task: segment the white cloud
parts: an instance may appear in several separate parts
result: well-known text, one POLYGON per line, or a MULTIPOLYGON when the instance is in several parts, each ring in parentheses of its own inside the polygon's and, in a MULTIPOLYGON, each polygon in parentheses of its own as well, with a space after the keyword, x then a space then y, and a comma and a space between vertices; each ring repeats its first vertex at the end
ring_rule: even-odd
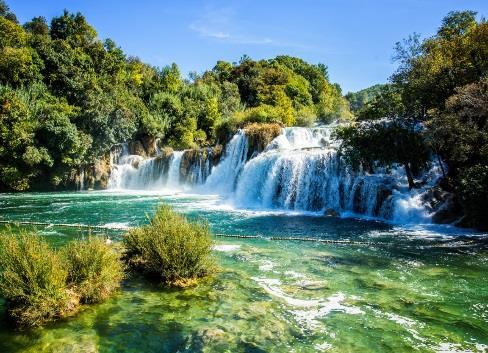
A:
POLYGON ((238 20, 234 10, 231 8, 222 8, 218 9, 208 8, 198 18, 189 25, 189 29, 195 32, 201 37, 216 40, 225 43, 233 44, 256 45, 265 45, 283 47, 292 47, 306 49, 311 49, 308 46, 283 40, 276 39, 269 35, 261 35, 250 33, 249 28, 259 29, 259 26, 247 24, 246 26, 242 25, 238 20))

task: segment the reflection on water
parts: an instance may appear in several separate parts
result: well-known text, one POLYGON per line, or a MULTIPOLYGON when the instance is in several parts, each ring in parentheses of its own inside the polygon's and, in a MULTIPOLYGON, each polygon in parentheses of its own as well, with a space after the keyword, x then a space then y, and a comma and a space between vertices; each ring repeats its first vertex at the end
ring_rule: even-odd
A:
MULTIPOLYGON (((434 227, 401 228, 380 223, 349 219, 233 210, 219 204, 218 198, 199 195, 164 196, 146 193, 132 194, 94 193, 75 193, 0 195, 0 219, 34 220, 56 223, 98 224, 122 229, 106 231, 111 238, 119 239, 125 227, 141 224, 161 200, 169 202, 180 212, 207 219, 216 233, 262 235, 260 239, 217 238, 214 251, 220 265, 220 272, 197 287, 184 290, 166 290, 135 277, 128 279, 119 294, 105 303, 88 307, 76 317, 31 332, 15 333, 2 322, 0 329, 0 352, 323 352, 486 352, 488 348, 488 262, 485 237, 450 228, 434 227), (346 245, 291 241, 272 241, 266 238, 272 235, 359 240, 363 245, 346 245)), ((55 246, 84 235, 78 230, 57 227, 41 227, 43 233, 55 246)))

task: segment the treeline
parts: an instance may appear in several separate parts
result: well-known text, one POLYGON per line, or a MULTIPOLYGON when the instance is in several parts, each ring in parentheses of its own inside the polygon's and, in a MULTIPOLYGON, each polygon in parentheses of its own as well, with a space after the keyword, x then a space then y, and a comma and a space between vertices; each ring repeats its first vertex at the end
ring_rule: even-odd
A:
POLYGON ((36 17, 22 26, 4 2, 0 0, 0 190, 26 190, 35 186, 60 187, 67 184, 77 170, 104 155, 114 144, 145 136, 160 138, 163 143, 177 149, 192 148, 223 142, 235 129, 249 122, 276 122, 286 125, 309 125, 318 120, 324 121, 351 117, 347 102, 342 96, 340 86, 329 83, 326 65, 311 65, 298 58, 282 56, 269 60, 254 61, 244 55, 238 63, 218 62, 214 68, 200 75, 192 74, 189 79, 183 79, 176 64, 161 68, 151 66, 134 57, 129 57, 110 39, 102 41, 80 13, 73 14, 66 11, 48 23, 44 17, 36 17))
POLYGON ((483 228, 488 228, 488 67, 488 24, 485 19, 476 20, 476 13, 471 11, 449 12, 434 36, 421 41, 418 33, 396 44, 395 57, 399 64, 397 71, 391 76, 389 84, 373 87, 375 94, 373 98, 360 94, 348 95, 358 121, 346 127, 339 129, 337 135, 342 141, 342 152, 353 165, 373 171, 378 166, 389 166, 396 163, 404 164, 411 188, 417 187, 415 175, 423 169, 430 160, 437 160, 442 169, 443 177, 440 185, 444 191, 451 192, 454 196, 449 202, 449 212, 444 212, 445 221, 452 221, 461 214, 465 214, 458 224, 483 228))

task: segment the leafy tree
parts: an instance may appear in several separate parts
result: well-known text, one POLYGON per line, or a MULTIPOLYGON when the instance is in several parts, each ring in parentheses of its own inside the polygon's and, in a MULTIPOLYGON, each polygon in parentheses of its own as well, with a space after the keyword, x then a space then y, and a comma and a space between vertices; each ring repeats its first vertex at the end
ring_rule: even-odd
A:
POLYGON ((2 0, 0 0, 0 17, 4 17, 6 19, 16 23, 18 22, 17 18, 15 14, 11 12, 9 6, 2 0))
POLYGON ((53 18, 51 22, 50 31, 50 35, 53 40, 63 40, 67 41, 74 46, 86 47, 95 41, 97 34, 94 28, 89 25, 84 17, 81 13, 71 14, 66 10, 65 10, 62 16, 53 18))
POLYGON ((450 12, 443 20, 437 34, 422 41, 416 34, 396 45, 394 58, 400 65, 391 79, 391 85, 381 91, 358 111, 358 117, 366 122, 340 129, 337 134, 343 139, 342 150, 353 165, 361 165, 367 169, 374 163, 386 164, 401 163, 413 171, 426 161, 426 150, 438 159, 444 177, 440 186, 454 193, 454 200, 461 205, 465 216, 463 225, 487 228, 485 206, 488 200, 486 189, 488 157, 488 133, 487 129, 488 107, 487 79, 488 71, 488 25, 484 19, 477 22, 473 11, 450 12))
POLYGON ((349 92, 344 96, 348 101, 350 105, 351 112, 355 114, 368 103, 374 98, 378 95, 383 88, 384 84, 377 84, 357 92, 349 92))
POLYGON ((405 108, 403 104, 401 93, 396 86, 389 85, 384 85, 377 91, 376 96, 363 106, 357 113, 358 120, 372 120, 386 118, 394 119, 395 118, 404 116, 405 112, 405 108))
POLYGON ((37 17, 35 17, 30 21, 24 24, 24 29, 34 35, 38 35, 45 36, 49 35, 49 27, 45 18, 41 16, 37 17))
POLYGON ((422 136, 409 126, 394 120, 383 120, 379 121, 370 121, 338 128, 336 132, 336 137, 342 140, 341 151, 349 162, 356 168, 362 167, 373 174, 375 165, 383 167, 390 167, 397 163, 402 164, 404 167, 410 189, 416 187, 414 179, 414 175, 422 169, 428 160, 428 151, 422 136))

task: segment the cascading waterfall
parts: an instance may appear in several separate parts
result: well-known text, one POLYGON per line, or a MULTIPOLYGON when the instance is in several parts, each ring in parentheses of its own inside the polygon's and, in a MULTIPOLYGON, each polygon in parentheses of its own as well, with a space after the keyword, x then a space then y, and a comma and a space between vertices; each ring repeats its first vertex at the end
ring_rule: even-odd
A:
POLYGON ((180 170, 181 160, 183 155, 183 151, 175 151, 172 155, 168 172, 168 174, 166 186, 169 187, 179 187, 180 185, 180 170))
POLYGON ((270 142, 262 153, 252 152, 245 130, 239 130, 227 145, 224 155, 218 164, 213 168, 207 153, 192 150, 172 152, 170 156, 159 153, 156 157, 151 158, 129 155, 127 147, 120 146, 112 158, 113 164, 109 187, 113 189, 190 189, 209 194, 219 194, 228 202, 239 208, 256 209, 278 209, 348 215, 354 214, 406 223, 424 223, 430 221, 430 214, 422 198, 426 190, 434 185, 439 175, 435 166, 422 177, 424 188, 410 191, 404 172, 401 167, 375 174, 353 171, 337 154, 337 146, 330 136, 333 126, 316 128, 284 128, 281 134, 270 142))
POLYGON ((433 186, 439 174, 434 169, 425 175, 425 189, 410 191, 402 167, 395 168, 388 173, 371 174, 355 172, 338 156, 336 143, 330 139, 332 127, 322 128, 285 128, 280 135, 270 142, 265 151, 246 161, 247 151, 249 147, 243 131, 236 134, 229 144, 224 158, 207 180, 205 187, 208 192, 212 192, 217 187, 235 207, 257 209, 282 209, 286 210, 320 212, 348 215, 354 214, 394 221, 426 223, 430 221, 430 215, 421 198, 427 187, 433 186))
POLYGON ((79 172, 79 176, 78 189, 79 191, 83 191, 85 188, 84 184, 85 178, 85 172, 84 168, 80 168, 79 172))
POLYGON ((156 149, 156 157, 147 158, 137 155, 133 155, 129 154, 129 150, 126 144, 115 146, 111 153, 111 171, 108 188, 114 190, 126 189, 139 190, 158 190, 167 189, 173 191, 179 191, 190 188, 192 185, 204 183, 211 171, 212 167, 209 156, 210 152, 201 153, 201 151, 190 150, 166 152, 156 149))
POLYGON ((237 134, 233 136, 226 149, 223 159, 215 168, 208 178, 205 184, 205 190, 215 193, 227 194, 235 189, 236 181, 242 170, 246 161, 248 149, 248 141, 244 131, 240 130, 237 134))

